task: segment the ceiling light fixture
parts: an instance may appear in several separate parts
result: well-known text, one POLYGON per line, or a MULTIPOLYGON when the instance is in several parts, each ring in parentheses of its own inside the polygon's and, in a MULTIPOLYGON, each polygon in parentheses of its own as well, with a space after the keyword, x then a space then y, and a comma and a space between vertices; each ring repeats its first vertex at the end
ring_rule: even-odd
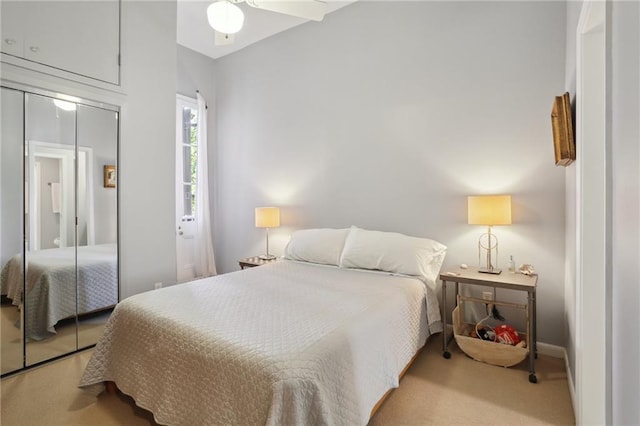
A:
POLYGON ((239 7, 227 0, 221 0, 215 2, 208 6, 207 10, 207 14, 209 25, 215 30, 224 34, 233 34, 238 32, 242 28, 244 20, 244 15, 242 11, 239 7))

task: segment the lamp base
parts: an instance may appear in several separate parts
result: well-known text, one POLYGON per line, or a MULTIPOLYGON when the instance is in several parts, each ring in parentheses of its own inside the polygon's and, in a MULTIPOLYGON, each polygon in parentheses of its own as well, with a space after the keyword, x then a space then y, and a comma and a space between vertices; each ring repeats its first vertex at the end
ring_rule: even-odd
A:
POLYGON ((261 255, 257 257, 262 260, 272 260, 276 259, 276 256, 274 255, 270 255, 266 254, 268 255, 261 255))
POLYGON ((498 268, 494 268, 490 269, 486 268, 482 268, 478 269, 478 272, 483 273, 493 274, 497 275, 501 274, 502 270, 498 268))

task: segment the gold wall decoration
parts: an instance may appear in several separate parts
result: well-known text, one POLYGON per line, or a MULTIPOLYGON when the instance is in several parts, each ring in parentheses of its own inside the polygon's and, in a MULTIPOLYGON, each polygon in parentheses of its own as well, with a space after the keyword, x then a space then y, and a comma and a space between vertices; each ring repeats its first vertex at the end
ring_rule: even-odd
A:
POLYGON ((107 188, 115 188, 116 186, 116 166, 114 165, 105 165, 104 168, 104 187, 107 188))
POLYGON ((569 93, 567 92, 560 96, 556 96, 553 105, 551 115, 553 133, 555 156, 555 164, 561 166, 569 166, 576 158, 572 113, 569 93))

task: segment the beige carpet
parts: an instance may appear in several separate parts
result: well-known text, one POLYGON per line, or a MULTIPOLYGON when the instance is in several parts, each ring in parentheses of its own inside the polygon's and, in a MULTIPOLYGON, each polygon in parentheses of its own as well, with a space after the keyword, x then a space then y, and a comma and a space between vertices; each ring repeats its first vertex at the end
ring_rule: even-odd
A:
MULTIPOLYGON (((55 326, 57 335, 38 341, 29 341, 26 346, 26 359, 27 365, 33 364, 77 350, 76 345, 81 348, 97 343, 102 333, 111 311, 88 316, 80 317, 77 329, 78 333, 76 337, 76 326, 75 321, 63 320, 55 326)), ((3 373, 12 371, 22 367, 22 354, 23 348, 21 329, 15 325, 20 315, 18 307, 8 304, 3 304, 0 310, 0 346, 1 350, 0 369, 3 373)))
POLYGON ((21 368, 23 363, 22 357, 23 345, 20 329, 15 325, 20 315, 17 307, 9 304, 3 304, 0 308, 0 371, 3 373, 15 370, 21 368))
POLYGON ((371 421, 370 425, 542 425, 562 425, 575 424, 565 367, 564 360, 540 355, 536 361, 537 384, 529 384, 527 362, 509 368, 497 367, 475 361, 468 357, 452 342, 449 346, 452 356, 449 360, 443 358, 441 333, 432 337, 423 351, 401 381, 400 387, 391 394, 371 421))
MULTIPOLYGON (((446 361, 441 355, 441 339, 439 334, 432 337, 424 350, 402 380, 400 385, 383 404, 369 424, 376 425, 509 425, 575 424, 563 360, 540 356, 537 365, 539 384, 529 384, 525 365, 508 369, 486 365, 469 359, 451 343, 452 358, 446 361)), ((154 425, 152 414, 136 407, 131 399, 122 395, 102 395, 96 399, 85 394, 75 387, 92 351, 86 351, 43 367, 2 380, 1 385, 1 413, 0 422, 3 426, 26 425, 154 425)))

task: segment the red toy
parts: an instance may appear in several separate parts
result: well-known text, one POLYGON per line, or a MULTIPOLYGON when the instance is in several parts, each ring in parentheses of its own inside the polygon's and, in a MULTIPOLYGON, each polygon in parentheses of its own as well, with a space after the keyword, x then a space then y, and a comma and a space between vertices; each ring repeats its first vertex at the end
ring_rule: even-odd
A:
POLYGON ((496 338, 496 341, 501 343, 510 345, 514 345, 518 344, 521 340, 520 336, 517 332, 512 326, 505 324, 501 324, 494 329, 495 334, 496 338))

